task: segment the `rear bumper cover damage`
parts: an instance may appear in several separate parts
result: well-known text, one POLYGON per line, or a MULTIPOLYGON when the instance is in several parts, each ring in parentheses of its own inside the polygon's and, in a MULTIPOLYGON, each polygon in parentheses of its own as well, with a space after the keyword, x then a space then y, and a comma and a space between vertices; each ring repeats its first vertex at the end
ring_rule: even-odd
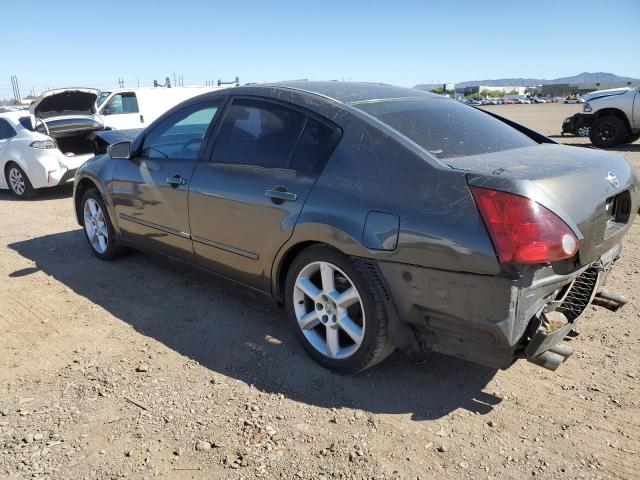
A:
POLYGON ((497 368, 508 368, 517 358, 524 358, 553 370, 572 353, 562 342, 577 323, 582 313, 592 301, 599 287, 605 283, 608 271, 621 252, 621 244, 617 244, 594 262, 570 273, 556 273, 552 267, 525 267, 519 276, 507 274, 496 276, 444 271, 390 262, 378 262, 379 267, 392 298, 393 306, 397 312, 397 321, 403 324, 401 328, 391 326, 390 330, 416 337, 410 341, 392 335, 392 340, 400 348, 409 344, 418 345, 421 350, 433 350, 497 368))

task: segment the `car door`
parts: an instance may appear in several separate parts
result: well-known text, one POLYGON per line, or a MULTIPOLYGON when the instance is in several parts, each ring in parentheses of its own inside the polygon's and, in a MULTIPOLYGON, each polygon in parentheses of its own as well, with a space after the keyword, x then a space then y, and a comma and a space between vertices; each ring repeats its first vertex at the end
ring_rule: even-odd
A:
POLYGON ((113 95, 100 110, 101 115, 105 126, 114 129, 141 128, 144 123, 144 116, 140 111, 138 99, 135 92, 120 92, 113 95))
POLYGON ((138 149, 130 160, 118 160, 113 172, 112 196, 119 226, 123 236, 140 244, 190 262, 194 261, 189 225, 188 202, 189 182, 196 164, 200 157, 204 140, 224 99, 222 98, 190 105, 173 113, 146 131, 138 149))
POLYGON ((189 207, 193 247, 198 265, 267 292, 270 288, 269 278, 274 256, 292 234, 298 216, 319 172, 339 139, 340 131, 329 122, 287 105, 264 99, 236 97, 232 100, 220 125, 210 157, 197 165, 190 188, 189 207))

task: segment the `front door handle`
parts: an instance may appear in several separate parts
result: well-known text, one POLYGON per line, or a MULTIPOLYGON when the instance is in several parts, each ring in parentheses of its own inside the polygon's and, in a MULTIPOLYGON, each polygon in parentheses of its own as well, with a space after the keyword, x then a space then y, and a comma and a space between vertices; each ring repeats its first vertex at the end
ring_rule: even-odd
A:
POLYGON ((280 204, 284 201, 297 201, 297 194, 289 192, 283 187, 275 187, 265 191, 265 196, 271 198, 274 203, 280 204))
POLYGON ((172 177, 167 178, 166 181, 169 184, 174 188, 176 188, 179 186, 188 184, 187 183, 187 179, 183 177, 178 174, 177 174, 172 177))

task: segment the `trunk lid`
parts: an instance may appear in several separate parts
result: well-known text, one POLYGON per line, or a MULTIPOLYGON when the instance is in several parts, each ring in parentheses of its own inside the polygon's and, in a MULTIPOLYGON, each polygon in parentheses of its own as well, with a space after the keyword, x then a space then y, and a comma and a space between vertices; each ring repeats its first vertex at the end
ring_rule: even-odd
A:
POLYGON ((90 116, 96 113, 96 101, 100 92, 96 89, 84 88, 74 88, 72 89, 64 89, 50 90, 42 94, 31 104, 30 109, 31 113, 35 117, 43 120, 54 117, 67 116, 90 116))
POLYGON ((640 185, 632 168, 622 155, 595 149, 546 144, 488 154, 445 159, 452 168, 470 171, 469 183, 493 188, 527 196, 546 206, 559 216, 573 229, 580 240, 579 258, 582 264, 591 263, 619 242, 630 226, 637 211, 640 200, 640 185), (474 178, 473 173, 480 175, 474 178))

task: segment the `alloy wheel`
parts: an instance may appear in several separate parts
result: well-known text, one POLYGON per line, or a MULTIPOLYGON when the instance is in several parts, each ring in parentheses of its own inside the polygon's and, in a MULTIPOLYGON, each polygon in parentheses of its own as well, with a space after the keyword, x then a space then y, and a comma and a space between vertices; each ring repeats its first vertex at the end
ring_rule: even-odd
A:
POLYGON ((597 133, 599 137, 603 141, 610 141, 615 138, 617 133, 616 126, 608 122, 601 124, 597 133))
POLYGON ((22 196, 25 192, 26 186, 24 177, 21 171, 17 167, 12 167, 9 171, 9 183, 13 192, 18 196, 22 196))
POLYGON ((586 126, 583 126, 578 129, 578 136, 583 137, 588 137, 590 134, 590 127, 586 126))
POLYGON ((109 235, 106 220, 103 212, 99 204, 94 199, 90 198, 85 202, 83 214, 84 214, 84 221, 85 231, 90 242, 95 251, 99 253, 105 253, 108 247, 109 235))
POLYGON ((320 353, 332 359, 343 360, 355 354, 363 342, 366 323, 364 307, 360 294, 351 279, 341 270, 330 262, 318 261, 309 264, 302 269, 296 279, 293 291, 293 299, 295 314, 299 327, 309 343, 320 353))

